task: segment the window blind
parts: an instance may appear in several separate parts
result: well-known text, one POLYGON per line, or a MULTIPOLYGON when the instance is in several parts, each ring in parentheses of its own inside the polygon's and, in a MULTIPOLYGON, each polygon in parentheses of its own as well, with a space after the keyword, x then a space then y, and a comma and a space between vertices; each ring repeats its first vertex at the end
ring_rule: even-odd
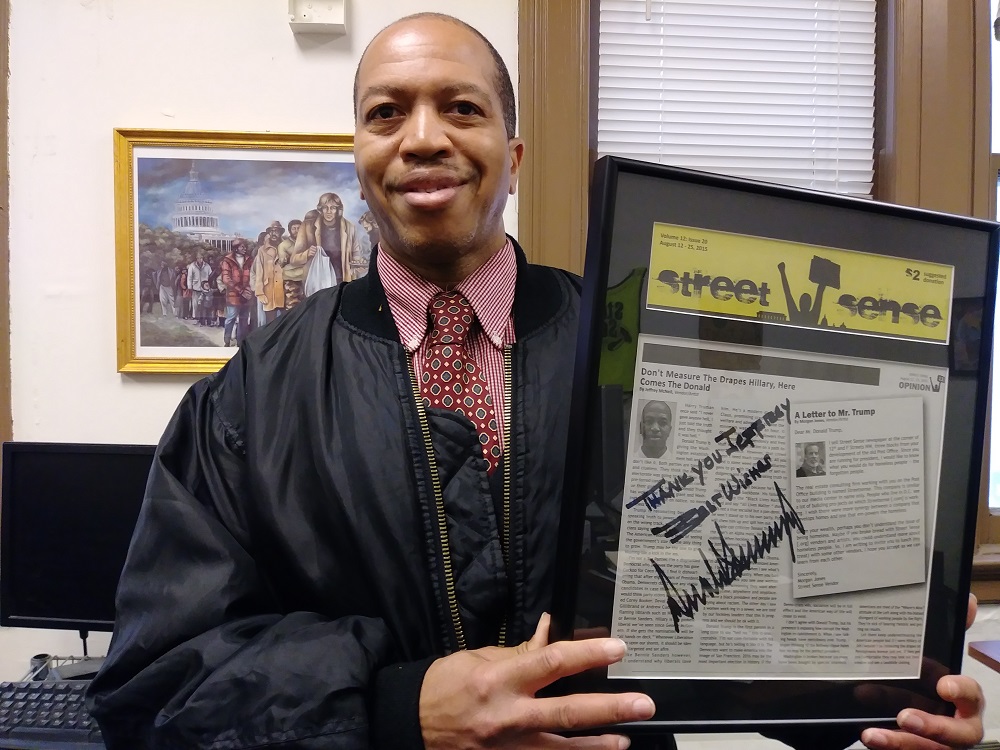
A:
POLYGON ((723 0, 600 0, 599 45, 598 152, 608 154, 827 191, 870 196, 873 176, 875 53, 875 0, 754 0, 740 3, 723 0))

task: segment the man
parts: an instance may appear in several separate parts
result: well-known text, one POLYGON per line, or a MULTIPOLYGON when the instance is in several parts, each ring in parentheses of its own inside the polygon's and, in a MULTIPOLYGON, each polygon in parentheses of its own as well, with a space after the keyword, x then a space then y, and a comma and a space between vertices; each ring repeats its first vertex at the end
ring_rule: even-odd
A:
POLYGON ((669 405, 662 401, 654 401, 647 402, 643 407, 640 416, 639 432, 641 440, 639 454, 647 458, 660 459, 664 455, 667 449, 667 444, 672 428, 672 412, 669 405))
POLYGON ((176 296, 179 278, 176 270, 168 264, 167 260, 162 260, 159 269, 155 275, 154 282, 161 308, 161 317, 173 317, 175 313, 176 296))
MULTIPOLYGON (((91 687, 93 707, 110 749, 129 747, 435 748, 510 747, 625 748, 627 740, 617 736, 562 738, 553 733, 649 718, 655 709, 648 697, 632 693, 536 699, 533 693, 556 678, 617 662, 625 645, 612 637, 547 644, 547 620, 569 402, 565 363, 573 360, 578 319, 578 286, 563 272, 530 265, 503 231, 502 208, 516 186, 524 145, 514 135, 513 89, 499 56, 478 32, 448 17, 419 14, 381 31, 363 55, 357 74, 355 155, 359 182, 383 234, 366 278, 315 295, 250 338, 223 371, 192 386, 161 440, 118 595, 119 619, 107 662, 91 687), (481 398, 500 418, 481 427, 470 417, 433 405, 438 347, 462 348, 481 398)), ((970 744, 981 737, 980 694, 971 679, 945 678, 965 715, 956 719, 911 712, 939 740, 970 744)))
POLYGON ((362 214, 359 218, 359 225, 364 229, 367 234, 368 246, 369 250, 374 249, 377 245, 380 238, 380 234, 377 221, 370 210, 362 214))
POLYGON ((197 251, 196 260, 188 266, 188 284, 192 293, 192 314, 196 319, 198 325, 203 326, 209 325, 212 314, 211 307, 212 291, 210 287, 211 268, 209 264, 205 262, 203 251, 197 251))
POLYGON ((191 308, 192 302, 191 295, 191 291, 188 280, 188 267, 190 263, 190 257, 188 254, 183 260, 178 261, 177 268, 179 276, 179 298, 176 300, 178 304, 178 316, 182 319, 186 320, 191 318, 191 308))
POLYGON ((321 290, 356 278, 351 266, 361 259, 361 249, 356 226, 343 217, 343 202, 337 194, 329 192, 320 196, 317 207, 318 215, 309 231, 300 231, 292 257, 292 262, 297 265, 307 263, 304 292, 307 296, 321 290), (306 240, 315 237, 315 245, 308 245, 306 240))
POLYGON ((248 251, 248 243, 242 238, 236 238, 231 245, 231 251, 224 256, 220 263, 220 288, 224 289, 225 302, 224 342, 227 347, 233 345, 241 346, 247 334, 250 324, 250 309, 253 293, 250 281, 250 274, 252 266, 252 257, 248 251))
POLYGON ((821 445, 818 443, 807 443, 804 447, 804 458, 801 464, 796 471, 796 476, 801 477, 824 476, 826 472, 823 465, 821 457, 821 445))
POLYGON ((361 237, 361 255, 362 259, 359 265, 360 271, 359 276, 367 272, 368 267, 372 250, 376 248, 380 238, 380 234, 377 221, 371 211, 367 210, 359 217, 358 224, 366 232, 361 237))
POLYGON ((285 305, 284 292, 283 271, 279 261, 278 248, 282 241, 284 229, 279 220, 273 220, 266 230, 262 245, 258 248, 251 271, 254 292, 262 309, 263 317, 261 324, 271 323, 283 312, 285 305))
POLYGON ((140 295, 140 313, 152 313, 153 305, 157 297, 156 284, 155 280, 158 272, 155 270, 149 270, 142 274, 142 279, 140 295))
POLYGON ((290 260, 302 221, 298 219, 289 220, 288 229, 289 236, 281 241, 278 246, 278 262, 282 269, 283 288, 285 301, 285 310, 290 311, 304 298, 303 285, 306 268, 305 264, 290 265, 290 260))

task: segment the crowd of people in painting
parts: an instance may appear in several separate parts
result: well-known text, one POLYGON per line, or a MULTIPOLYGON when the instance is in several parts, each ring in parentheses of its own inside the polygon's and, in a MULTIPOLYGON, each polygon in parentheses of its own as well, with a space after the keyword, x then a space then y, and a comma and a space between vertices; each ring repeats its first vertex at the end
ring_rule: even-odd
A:
POLYGON ((182 254, 182 258, 172 263, 165 259, 159 261, 159 267, 144 270, 140 291, 140 312, 152 312, 158 303, 163 316, 174 316, 207 327, 222 326, 225 346, 238 346, 250 331, 293 309, 301 300, 317 291, 367 274, 370 252, 379 240, 378 226, 370 210, 361 216, 357 225, 343 217, 343 200, 331 191, 320 196, 317 207, 302 218, 290 220, 286 231, 279 220, 273 220, 254 242, 238 237, 234 239, 228 252, 221 254, 206 248, 182 254))

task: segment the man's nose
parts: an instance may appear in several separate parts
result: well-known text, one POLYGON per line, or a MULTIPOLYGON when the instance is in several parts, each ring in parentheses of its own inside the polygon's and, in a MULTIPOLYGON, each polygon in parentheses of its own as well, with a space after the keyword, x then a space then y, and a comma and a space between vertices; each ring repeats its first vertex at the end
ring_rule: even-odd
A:
POLYGON ((451 142, 447 132, 447 124, 435 106, 421 105, 414 108, 404 124, 404 137, 401 144, 401 150, 406 154, 422 158, 428 158, 444 154, 450 150, 451 142))

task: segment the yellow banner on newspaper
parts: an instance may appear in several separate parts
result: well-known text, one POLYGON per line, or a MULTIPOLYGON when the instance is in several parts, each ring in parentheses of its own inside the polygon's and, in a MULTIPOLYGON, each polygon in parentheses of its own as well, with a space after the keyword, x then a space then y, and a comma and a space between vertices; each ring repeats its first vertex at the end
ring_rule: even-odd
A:
POLYGON ((949 337, 953 275, 953 266, 860 252, 660 223, 654 223, 647 300, 649 308, 689 312, 805 327, 838 329, 862 333, 946 343, 949 337))

